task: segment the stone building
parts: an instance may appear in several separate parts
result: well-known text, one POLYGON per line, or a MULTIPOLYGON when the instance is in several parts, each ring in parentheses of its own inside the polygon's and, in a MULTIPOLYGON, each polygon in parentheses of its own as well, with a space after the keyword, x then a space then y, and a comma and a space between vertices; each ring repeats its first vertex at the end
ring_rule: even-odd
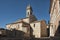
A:
POLYGON ((2 28, 0 28, 0 38, 2 36, 6 36, 6 30, 2 28))
MULTIPOLYGON (((53 37, 56 35, 56 33, 59 33, 60 26, 59 28, 60 24, 60 0, 50 0, 50 12, 49 10, 50 14, 50 36, 53 37)), ((58 35, 60 34, 57 34, 58 35)))
POLYGON ((10 30, 14 29, 22 31, 26 33, 25 36, 30 37, 31 37, 32 34, 35 38, 47 37, 47 27, 46 22, 47 21, 43 20, 38 21, 36 17, 35 16, 34 14, 33 16, 33 10, 31 6, 29 4, 26 9, 26 18, 25 18, 18 20, 17 21, 6 25, 6 27, 9 31, 10 30))

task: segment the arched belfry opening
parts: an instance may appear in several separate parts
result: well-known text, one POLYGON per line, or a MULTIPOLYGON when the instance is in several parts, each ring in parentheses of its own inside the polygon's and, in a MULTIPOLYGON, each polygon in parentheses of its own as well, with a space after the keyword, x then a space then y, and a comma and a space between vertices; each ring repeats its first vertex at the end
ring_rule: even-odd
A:
POLYGON ((26 9, 26 17, 30 17, 32 15, 33 11, 31 5, 29 4, 26 9))

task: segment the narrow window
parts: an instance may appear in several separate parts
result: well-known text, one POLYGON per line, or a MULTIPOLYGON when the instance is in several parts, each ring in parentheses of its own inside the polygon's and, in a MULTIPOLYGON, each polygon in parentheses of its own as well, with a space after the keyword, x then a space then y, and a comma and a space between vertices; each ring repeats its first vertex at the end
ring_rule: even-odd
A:
POLYGON ((34 26, 35 28, 35 23, 34 26))
POLYGON ((29 16, 29 11, 28 14, 29 16))
POLYGON ((52 24, 52 28, 53 30, 53 26, 52 24))
POLYGON ((18 23, 18 27, 19 29, 19 25, 18 23))

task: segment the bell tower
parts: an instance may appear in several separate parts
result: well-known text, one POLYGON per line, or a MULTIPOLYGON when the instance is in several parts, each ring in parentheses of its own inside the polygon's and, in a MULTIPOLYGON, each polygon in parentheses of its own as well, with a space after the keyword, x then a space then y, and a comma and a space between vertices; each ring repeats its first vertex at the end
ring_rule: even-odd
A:
POLYGON ((31 16, 33 11, 31 6, 29 4, 26 9, 26 17, 30 17, 31 16))

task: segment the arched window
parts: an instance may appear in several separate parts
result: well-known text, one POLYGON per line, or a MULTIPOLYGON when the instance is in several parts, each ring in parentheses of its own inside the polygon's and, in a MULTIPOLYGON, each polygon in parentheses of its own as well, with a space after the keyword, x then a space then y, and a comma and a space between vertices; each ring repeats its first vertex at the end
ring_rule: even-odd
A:
POLYGON ((28 14, 29 16, 29 11, 28 14))

